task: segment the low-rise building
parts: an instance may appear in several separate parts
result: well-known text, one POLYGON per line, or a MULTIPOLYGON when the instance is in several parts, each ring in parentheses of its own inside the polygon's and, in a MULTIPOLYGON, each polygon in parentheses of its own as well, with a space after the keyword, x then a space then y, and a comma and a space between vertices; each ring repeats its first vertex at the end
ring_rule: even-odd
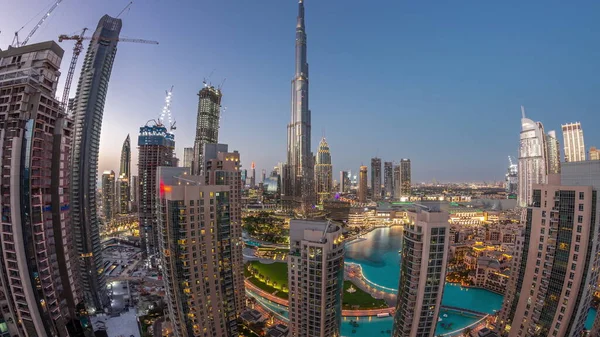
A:
POLYGON ((479 257, 477 260, 477 266, 474 274, 470 275, 470 277, 476 287, 480 287, 500 294, 504 294, 509 277, 508 269, 504 268, 503 270, 501 263, 496 259, 489 257, 479 257))

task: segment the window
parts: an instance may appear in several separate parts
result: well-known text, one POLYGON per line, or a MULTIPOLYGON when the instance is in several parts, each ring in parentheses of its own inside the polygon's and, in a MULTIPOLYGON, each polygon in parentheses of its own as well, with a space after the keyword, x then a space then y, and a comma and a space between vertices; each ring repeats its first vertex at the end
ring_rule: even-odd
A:
POLYGON ((584 205, 583 204, 579 204, 579 211, 584 211, 584 205))
POLYGON ((578 217, 578 223, 583 223, 583 217, 584 216, 580 215, 578 217))
POLYGON ((579 200, 584 200, 584 192, 579 192, 579 200))

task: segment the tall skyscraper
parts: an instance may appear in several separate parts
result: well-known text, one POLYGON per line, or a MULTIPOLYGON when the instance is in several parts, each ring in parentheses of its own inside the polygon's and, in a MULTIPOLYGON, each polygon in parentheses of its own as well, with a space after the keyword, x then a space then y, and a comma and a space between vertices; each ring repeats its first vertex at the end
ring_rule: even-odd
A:
POLYGON ((546 143, 547 151, 546 149, 547 159, 547 166, 548 174, 560 174, 561 170, 560 155, 560 147, 559 142, 556 136, 556 131, 549 131, 546 136, 546 143))
POLYGON ((569 162, 586 161, 586 152, 584 142, 583 131, 580 122, 566 124, 561 126, 562 127, 564 146, 565 158, 565 162, 569 162))
POLYGON ((288 132, 287 167, 283 173, 283 194, 286 200, 292 203, 294 208, 301 208, 305 213, 315 204, 314 181, 314 168, 313 155, 311 149, 311 112, 309 108, 309 67, 307 61, 307 38, 305 30, 304 10, 304 2, 300 0, 297 20, 296 33, 295 73, 292 82, 291 121, 288 125, 288 132))
POLYGON ((252 188, 256 187, 256 175, 255 164, 253 161, 251 164, 251 180, 250 187, 252 188))
POLYGON ((535 184, 542 184, 547 182, 548 162, 546 139, 543 126, 541 122, 536 122, 525 117, 525 111, 522 106, 522 129, 520 135, 520 141, 518 170, 519 176, 519 185, 517 199, 517 205, 520 207, 527 207, 531 201, 532 187, 535 184))
POLYGON ((219 152, 224 148, 226 152, 227 145, 217 144, 205 144, 206 148, 212 146, 214 157, 208 160, 208 151, 204 152, 206 176, 194 176, 189 174, 189 168, 159 167, 161 216, 160 221, 161 264, 164 272, 167 304, 169 316, 177 336, 189 337, 202 335, 227 337, 238 335, 237 326, 237 319, 244 307, 244 293, 242 247, 240 216, 241 180, 239 170, 239 153, 219 152), (203 267, 195 269, 194 265, 197 257, 203 257, 203 267))
POLYGON ((402 197, 402 192, 401 165, 394 165, 393 169, 394 189, 394 198, 398 200, 402 197))
POLYGON ((387 199, 389 199, 393 198, 394 194, 394 189, 393 184, 394 186, 393 173, 393 163, 391 162, 384 162, 384 194, 387 199))
POLYGON ((122 148, 120 165, 120 169, 118 181, 118 207, 117 212, 121 214, 125 214, 129 213, 129 206, 131 199, 131 172, 130 168, 131 164, 131 147, 129 134, 128 134, 123 144, 122 148))
POLYGON ((600 149, 598 149, 595 147, 590 147, 589 156, 589 160, 600 160, 600 149))
POLYGON ((392 337, 429 337, 434 336, 443 294, 447 264, 450 226, 448 221, 449 217, 447 212, 439 210, 439 206, 431 207, 416 205, 416 209, 408 212, 409 222, 404 228, 399 286, 393 332, 392 337))
POLYGON ((510 164, 508 168, 507 172, 505 176, 505 188, 506 192, 509 197, 516 197, 518 190, 518 165, 513 163, 509 156, 510 164))
POLYGON ((151 264, 156 263, 155 259, 158 247, 158 237, 157 200, 158 196, 157 175, 157 168, 161 166, 174 167, 174 150, 175 144, 174 135, 168 131, 164 125, 160 124, 153 125, 146 125, 140 128, 138 140, 138 162, 139 190, 138 195, 139 197, 138 208, 141 244, 145 256, 151 264))
POLYGON ((297 337, 323 337, 340 336, 342 292, 343 287, 344 261, 344 245, 342 237, 342 227, 333 222, 292 219, 290 223, 290 252, 288 256, 289 312, 290 322, 290 335, 297 337))
POLYGON ((194 153, 194 148, 192 147, 188 147, 184 148, 183 162, 183 166, 181 167, 186 167, 191 168, 192 166, 193 159, 194 153))
POLYGON ((72 237, 73 228, 70 212, 70 199, 69 162, 73 123, 60 108, 60 103, 55 97, 63 51, 55 42, 49 41, 0 51, 0 155, 3 167, 3 178, 0 182, 0 192, 2 196, 1 245, 0 255, 1 331, 2 336, 59 336, 76 335, 74 322, 77 318, 76 306, 83 301, 78 264, 78 253, 72 237))
POLYGON ((367 200, 367 189, 368 191, 367 182, 367 174, 368 170, 367 166, 360 166, 359 175, 358 198, 358 203, 365 203, 367 200))
POLYGON ((597 244, 598 226, 596 219, 597 209, 597 191, 591 186, 573 186, 561 185, 559 175, 551 175, 549 184, 534 184, 531 203, 524 214, 524 226, 523 248, 520 252, 519 263, 511 274, 511 278, 516 278, 516 290, 507 292, 499 318, 498 330, 505 336, 581 336, 594 289, 598 278, 597 244))
POLYGON ((106 222, 110 222, 114 217, 116 213, 116 205, 117 207, 116 197, 115 172, 111 170, 109 171, 105 171, 102 176, 102 181, 101 185, 102 189, 102 199, 103 215, 106 222))
POLYGON ((401 175, 401 187, 400 192, 402 196, 409 196, 412 194, 411 175, 411 163, 410 159, 401 159, 400 165, 401 175))
POLYGON ((99 223, 97 215, 96 192, 98 155, 104 106, 111 72, 117 49, 118 40, 122 25, 122 20, 105 15, 99 21, 88 48, 81 71, 76 95, 73 102, 75 130, 74 130, 71 171, 72 185, 72 200, 71 209, 77 243, 79 252, 82 281, 85 298, 88 309, 92 312, 98 309, 102 309, 110 304, 106 292, 105 277, 103 271, 104 265, 100 243, 99 230, 99 223))
POLYGON ((194 144, 192 168, 193 174, 201 174, 202 170, 202 163, 204 162, 202 150, 203 151, 203 144, 218 143, 218 136, 221 107, 222 94, 221 89, 206 84, 198 93, 199 99, 197 116, 196 133, 194 144))
POLYGON ((347 193, 350 191, 351 183, 350 172, 346 171, 341 171, 340 174, 340 192, 343 193, 347 193))
POLYGON ((323 137, 319 145, 319 148, 316 160, 315 171, 315 177, 317 197, 317 203, 322 204, 324 200, 330 199, 333 188, 333 171, 330 150, 325 138, 323 137))
POLYGON ((382 187, 381 164, 381 158, 371 158, 371 177, 372 199, 375 201, 381 199, 382 193, 382 187))
POLYGON ((139 188, 140 190, 138 176, 136 175, 137 176, 132 176, 131 185, 131 198, 132 204, 131 208, 132 212, 136 212, 138 211, 139 197, 139 188))

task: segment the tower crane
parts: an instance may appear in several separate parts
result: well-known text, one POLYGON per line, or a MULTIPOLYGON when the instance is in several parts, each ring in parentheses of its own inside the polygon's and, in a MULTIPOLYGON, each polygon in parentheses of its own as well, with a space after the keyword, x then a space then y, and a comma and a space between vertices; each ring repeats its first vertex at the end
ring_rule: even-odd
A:
MULTIPOLYGON (((83 49, 83 40, 97 40, 97 37, 85 37, 84 35, 87 29, 85 27, 80 35, 66 35, 64 34, 59 36, 59 42, 63 42, 65 40, 72 40, 77 41, 73 49, 73 55, 67 76, 63 92, 63 96, 62 98, 61 105, 65 110, 68 104, 69 94, 70 90, 74 73, 78 58, 80 54, 83 49)), ((125 38, 118 38, 117 41, 122 42, 127 42, 149 44, 154 44, 158 46, 159 42, 155 41, 139 39, 125 38)))
POLYGON ((165 119, 167 119, 169 124, 168 127, 169 127, 169 131, 172 131, 176 129, 175 123, 172 119, 172 115, 170 109, 173 89, 174 86, 171 86, 170 90, 166 91, 165 105, 164 106, 160 116, 158 120, 158 124, 165 125, 165 119))
POLYGON ((58 6, 63 0, 57 0, 40 20, 33 29, 27 36, 23 41, 22 43, 19 43, 19 37, 18 33, 26 26, 21 27, 17 32, 16 30, 11 46, 16 47, 25 46, 28 42, 29 40, 35 33, 51 14, 58 6))

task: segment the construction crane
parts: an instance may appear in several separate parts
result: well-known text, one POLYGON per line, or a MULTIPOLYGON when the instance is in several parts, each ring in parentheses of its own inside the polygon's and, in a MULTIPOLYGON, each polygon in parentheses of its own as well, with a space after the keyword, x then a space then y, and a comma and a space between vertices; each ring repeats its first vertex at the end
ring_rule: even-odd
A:
MULTIPOLYGON (((67 75, 62 98, 61 105, 63 109, 67 108, 70 90, 78 58, 80 54, 83 49, 83 40, 95 40, 99 38, 95 37, 85 37, 84 35, 87 29, 85 27, 80 35, 63 35, 65 34, 59 36, 59 42, 63 42, 65 40, 72 40, 76 41, 76 43, 73 50, 73 54, 68 74, 67 75)), ((122 42, 127 42, 149 44, 153 44, 158 45, 160 42, 140 39, 122 38, 118 38, 117 41, 122 42)))
POLYGON ((63 0, 57 0, 40 20, 33 29, 27 36, 23 41, 22 43, 19 43, 19 37, 18 33, 26 26, 21 27, 17 32, 16 30, 11 46, 16 47, 24 46, 27 44, 29 40, 46 20, 51 14, 58 6, 63 0))
POLYGON ((175 123, 172 119, 172 116, 170 108, 171 104, 172 94, 174 85, 166 92, 165 104, 158 120, 158 124, 163 125, 165 125, 165 119, 169 120, 168 121, 169 131, 174 131, 176 128, 175 123))

